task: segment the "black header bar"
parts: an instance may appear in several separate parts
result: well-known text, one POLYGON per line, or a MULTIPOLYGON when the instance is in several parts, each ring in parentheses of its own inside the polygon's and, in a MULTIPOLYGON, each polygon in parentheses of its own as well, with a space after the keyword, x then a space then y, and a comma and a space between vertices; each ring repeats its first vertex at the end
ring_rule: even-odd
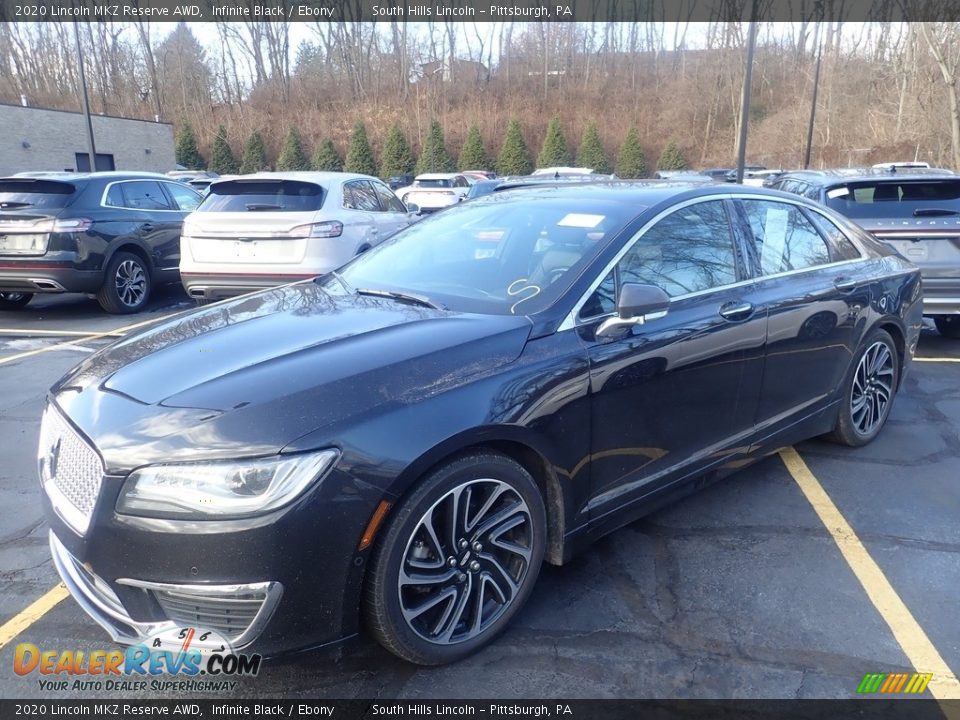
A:
POLYGON ((960 3, 955 0, 775 0, 356 0, 0 0, 0 20, 10 22, 79 21, 90 22, 182 22, 265 21, 290 22, 500 22, 524 21, 547 22, 747 22, 754 16, 759 21, 815 22, 820 21, 851 22, 960 21, 960 3))

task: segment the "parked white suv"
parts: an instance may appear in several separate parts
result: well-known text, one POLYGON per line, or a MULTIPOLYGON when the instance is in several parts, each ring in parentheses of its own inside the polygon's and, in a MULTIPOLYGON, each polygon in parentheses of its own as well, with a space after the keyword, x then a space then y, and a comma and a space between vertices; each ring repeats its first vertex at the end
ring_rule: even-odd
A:
POLYGON ((399 189, 396 194, 404 202, 416 207, 421 213, 431 213, 456 204, 464 200, 472 184, 470 180, 462 174, 454 173, 426 173, 416 177, 412 185, 399 189))
POLYGON ((272 172, 249 175, 212 183, 201 205, 185 220, 181 240, 181 278, 187 293, 201 304, 215 300, 327 273, 397 232, 417 219, 382 181, 365 175, 325 172, 272 172))

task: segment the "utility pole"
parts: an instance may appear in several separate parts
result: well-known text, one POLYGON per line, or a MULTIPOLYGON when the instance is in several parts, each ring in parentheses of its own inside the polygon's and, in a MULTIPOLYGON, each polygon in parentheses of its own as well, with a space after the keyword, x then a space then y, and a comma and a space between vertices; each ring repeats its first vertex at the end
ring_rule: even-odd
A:
POLYGON ((753 61, 756 41, 757 24, 756 20, 757 8, 757 0, 752 0, 750 20, 748 32, 748 40, 746 62, 741 100, 740 121, 738 144, 738 154, 736 182, 743 183, 746 153, 747 133, 751 93, 753 61))
POLYGON ((820 37, 820 23, 818 23, 817 30, 817 53, 810 114, 807 132, 806 144, 803 169, 808 169, 810 165, 813 135, 818 94, 822 54, 822 41, 820 37))
POLYGON ((95 173, 96 169, 96 150, 91 116, 89 108, 89 104, 87 86, 85 76, 83 53, 80 39, 78 22, 73 20, 77 50, 82 98, 82 106, 87 132, 89 161, 90 171, 95 173))

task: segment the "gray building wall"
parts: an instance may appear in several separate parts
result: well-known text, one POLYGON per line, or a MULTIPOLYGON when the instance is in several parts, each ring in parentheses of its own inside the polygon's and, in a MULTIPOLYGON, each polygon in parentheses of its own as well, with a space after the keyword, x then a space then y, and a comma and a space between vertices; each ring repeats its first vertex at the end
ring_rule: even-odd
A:
MULTIPOLYGON (((76 169, 76 153, 88 153, 85 121, 81 113, 0 104, 0 176, 7 176, 17 172, 30 171, 76 169)), ((97 154, 113 154, 115 169, 166 172, 175 169, 173 128, 171 124, 96 115, 92 119, 97 154)))

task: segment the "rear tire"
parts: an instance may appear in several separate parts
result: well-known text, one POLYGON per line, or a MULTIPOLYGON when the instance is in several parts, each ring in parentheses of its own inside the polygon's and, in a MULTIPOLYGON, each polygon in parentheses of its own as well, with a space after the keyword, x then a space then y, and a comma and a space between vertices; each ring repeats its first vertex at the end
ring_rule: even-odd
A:
POLYGON ((106 312, 113 314, 128 314, 135 313, 143 309, 149 300, 151 288, 151 280, 148 265, 138 256, 128 252, 117 252, 108 265, 103 284, 96 296, 99 303, 106 312))
POLYGON ((853 447, 859 447, 872 441, 881 431, 889 415, 899 382, 900 362, 896 347, 890 335, 882 329, 876 329, 868 334, 855 356, 845 381, 845 387, 838 413, 837 425, 828 438, 838 443, 853 447))
POLYGON ((7 311, 19 310, 27 305, 33 297, 33 293, 4 292, 0 292, 0 310, 7 311))
POLYGON ((935 324, 940 335, 946 338, 953 339, 960 339, 960 315, 943 315, 934 318, 935 324))
POLYGON ((407 661, 424 665, 437 665, 457 661, 486 645, 504 630, 529 597, 541 566, 546 544, 546 517, 542 495, 530 474, 514 460, 490 451, 475 451, 444 464, 424 478, 391 514, 372 555, 364 589, 363 606, 366 623, 375 638, 389 651, 407 661))

